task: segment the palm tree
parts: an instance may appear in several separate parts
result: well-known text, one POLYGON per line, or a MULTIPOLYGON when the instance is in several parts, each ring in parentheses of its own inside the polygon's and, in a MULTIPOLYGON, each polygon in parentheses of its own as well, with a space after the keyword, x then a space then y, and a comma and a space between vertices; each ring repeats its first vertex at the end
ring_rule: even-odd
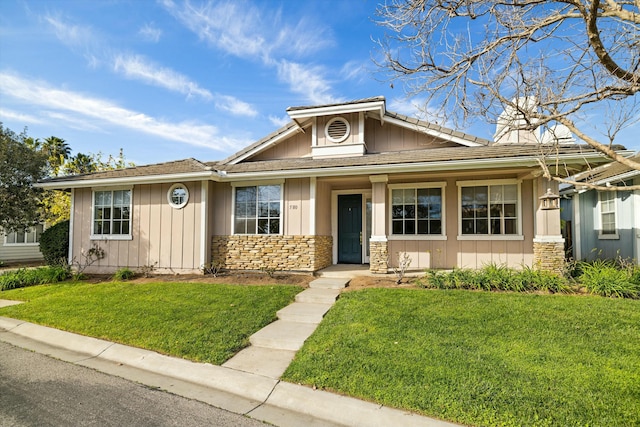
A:
POLYGON ((53 136, 46 138, 42 144, 42 151, 47 155, 52 175, 56 177, 59 173, 61 167, 67 159, 69 159, 71 153, 71 149, 64 139, 53 136))

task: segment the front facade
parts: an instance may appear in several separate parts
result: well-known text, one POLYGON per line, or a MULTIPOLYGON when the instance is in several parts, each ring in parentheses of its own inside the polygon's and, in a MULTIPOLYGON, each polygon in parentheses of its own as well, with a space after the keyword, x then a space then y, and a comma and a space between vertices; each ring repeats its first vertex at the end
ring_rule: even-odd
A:
MULTIPOLYGON (((71 189, 72 199, 70 260, 77 259, 94 244, 104 249, 106 257, 92 266, 93 272, 111 272, 120 267, 139 268, 152 265, 159 272, 193 273, 212 262, 225 269, 315 271, 339 263, 368 264, 372 272, 383 273, 396 266, 401 255, 408 254, 412 269, 469 267, 474 269, 489 263, 518 267, 558 268, 564 259, 564 242, 560 230, 560 210, 543 209, 540 198, 550 189, 557 194, 557 186, 539 175, 540 144, 499 144, 387 111, 384 98, 377 97, 342 104, 288 108, 291 123, 223 161, 205 163, 190 159, 161 164, 54 179, 41 184, 47 188, 71 189)), ((555 161, 561 161, 569 172, 582 170, 586 158, 591 164, 605 161, 599 154, 574 144, 560 147, 555 161)))
MULTIPOLYGON (((565 222, 569 235, 570 244, 567 249, 575 260, 617 259, 632 260, 637 264, 640 259, 640 190, 629 190, 630 185, 640 186, 640 172, 618 163, 612 163, 576 176, 578 182, 586 182, 606 188, 608 190, 600 190, 577 186, 571 186, 563 189, 563 201, 562 218, 565 222)), ((636 155, 633 159, 637 162, 640 158, 636 155)))

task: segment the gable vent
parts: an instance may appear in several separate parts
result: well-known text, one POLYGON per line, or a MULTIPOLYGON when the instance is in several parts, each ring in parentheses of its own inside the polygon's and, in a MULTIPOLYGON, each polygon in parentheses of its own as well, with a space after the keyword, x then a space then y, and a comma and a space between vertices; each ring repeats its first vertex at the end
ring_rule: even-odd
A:
POLYGON ((349 122, 345 119, 341 117, 337 117, 330 120, 327 124, 325 128, 325 135, 331 142, 338 143, 342 142, 346 140, 350 133, 350 127, 349 122))

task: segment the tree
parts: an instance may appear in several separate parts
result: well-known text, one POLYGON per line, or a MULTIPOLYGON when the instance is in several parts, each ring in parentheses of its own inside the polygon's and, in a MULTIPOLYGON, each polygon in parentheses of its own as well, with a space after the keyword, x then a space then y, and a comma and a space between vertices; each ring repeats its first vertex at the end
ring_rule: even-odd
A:
MULTIPOLYGON (((531 131, 541 127, 553 132, 557 124, 565 126, 579 139, 614 160, 634 169, 640 169, 640 164, 617 154, 614 140, 623 128, 640 120, 637 94, 640 88, 640 2, 631 0, 575 0, 553 1, 525 0, 498 1, 470 0, 390 0, 378 9, 379 23, 390 31, 378 43, 383 57, 378 63, 386 79, 403 83, 408 96, 425 96, 424 107, 430 114, 458 125, 479 117, 496 123, 504 111, 514 112, 512 126, 531 131), (596 122, 602 129, 589 129, 589 122, 596 122), (594 114, 601 115, 604 110, 608 117, 589 116, 594 114)), ((540 163, 547 178, 565 182, 572 182, 562 176, 570 174, 559 170, 551 172, 543 158, 540 163)))
POLYGON ((47 156, 49 165, 51 170, 50 174, 53 176, 58 176, 63 165, 69 158, 71 153, 71 149, 64 139, 52 136, 45 139, 41 144, 41 149, 47 156))
POLYGON ((38 223, 40 219, 40 200, 41 190, 32 186, 46 175, 46 157, 43 153, 31 149, 25 141, 27 138, 26 131, 19 135, 0 124, 0 228, 9 231, 23 230, 38 223))

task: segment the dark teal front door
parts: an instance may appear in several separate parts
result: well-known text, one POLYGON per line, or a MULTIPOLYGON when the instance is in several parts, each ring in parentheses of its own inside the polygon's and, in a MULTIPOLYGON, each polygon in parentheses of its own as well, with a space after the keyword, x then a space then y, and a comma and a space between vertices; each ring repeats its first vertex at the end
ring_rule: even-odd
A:
POLYGON ((362 195, 357 194, 355 195, 338 195, 338 263, 362 264, 362 195))

